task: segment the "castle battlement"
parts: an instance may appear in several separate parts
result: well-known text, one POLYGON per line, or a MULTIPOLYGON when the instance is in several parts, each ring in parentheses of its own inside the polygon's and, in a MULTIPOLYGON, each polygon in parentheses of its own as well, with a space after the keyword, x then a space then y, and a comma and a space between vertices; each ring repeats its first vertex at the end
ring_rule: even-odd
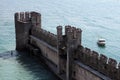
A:
MULTIPOLYGON (((92 50, 88 48, 83 48, 85 47, 81 46, 77 49, 77 53, 79 57, 78 56, 78 60, 86 65, 87 65, 101 73, 112 78, 115 78, 119 76, 120 74, 119 75, 120 67, 120 65, 119 67, 120 63, 117 63, 117 61, 111 58, 109 58, 102 54, 98 54, 96 51, 92 51, 92 50)), ((117 80, 116 78, 115 80, 117 80)))
POLYGON ((15 13, 16 20, 22 22, 29 22, 29 21, 31 17, 31 13, 29 12, 21 12, 19 13, 15 13))
POLYGON ((16 50, 21 51, 26 51, 26 50, 31 53, 29 54, 35 54, 33 55, 38 56, 42 59, 44 59, 44 63, 47 64, 54 73, 63 80, 120 80, 120 63, 117 63, 117 61, 111 58, 109 58, 104 55, 90 49, 82 46, 81 41, 82 43, 82 30, 78 28, 67 25, 65 27, 65 34, 61 33, 64 31, 62 31, 63 27, 61 26, 57 26, 57 34, 52 33, 49 31, 42 29, 41 24, 41 14, 36 12, 21 12, 19 13, 15 13, 15 22, 16 40, 16 50))
POLYGON ((31 33, 32 35, 46 42, 52 46, 57 48, 57 35, 54 34, 41 28, 37 27, 33 27, 31 33))

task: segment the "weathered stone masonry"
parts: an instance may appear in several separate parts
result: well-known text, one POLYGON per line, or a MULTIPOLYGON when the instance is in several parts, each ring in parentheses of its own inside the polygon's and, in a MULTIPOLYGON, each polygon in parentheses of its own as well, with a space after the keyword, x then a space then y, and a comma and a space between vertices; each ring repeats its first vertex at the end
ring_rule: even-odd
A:
POLYGON ((42 59, 44 59, 44 63, 48 65, 53 72, 59 77, 64 80, 120 80, 120 62, 118 65, 117 61, 111 58, 107 58, 105 55, 101 54, 99 54, 95 51, 90 50, 89 48, 85 48, 81 45, 81 41, 82 31, 81 29, 69 26, 65 26, 65 33, 63 36, 62 31, 62 26, 58 26, 57 29, 57 34, 54 34, 41 28, 41 14, 40 14, 36 12, 21 12, 15 14, 15 21, 16 39, 16 50, 21 51, 26 51, 26 50, 33 54, 37 56, 41 56, 42 59))

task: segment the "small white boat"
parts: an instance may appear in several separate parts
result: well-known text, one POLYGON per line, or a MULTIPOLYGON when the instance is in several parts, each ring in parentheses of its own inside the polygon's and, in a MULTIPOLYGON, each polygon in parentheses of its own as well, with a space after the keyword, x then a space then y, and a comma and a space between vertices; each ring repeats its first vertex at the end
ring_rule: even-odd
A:
POLYGON ((106 44, 105 39, 98 39, 97 44, 100 46, 105 46, 105 42, 106 44))

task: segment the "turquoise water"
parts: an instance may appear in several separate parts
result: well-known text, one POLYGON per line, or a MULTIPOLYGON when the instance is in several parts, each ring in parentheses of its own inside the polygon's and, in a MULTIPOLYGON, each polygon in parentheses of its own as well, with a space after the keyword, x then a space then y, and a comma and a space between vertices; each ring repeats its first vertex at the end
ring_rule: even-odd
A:
POLYGON ((9 53, 4 53, 4 55, 1 55, 0 53, 0 56, 3 56, 1 57, 0 58, 0 80, 58 80, 55 76, 54 74, 49 71, 42 65, 41 64, 37 59, 34 59, 34 58, 27 55, 21 55, 23 56, 14 54, 12 55, 7 54, 9 53))
MULTIPOLYGON (((53 32, 56 33, 56 26, 61 25, 63 26, 68 24, 82 29, 83 30, 82 34, 82 44, 87 47, 100 53, 104 54, 117 60, 118 61, 120 61, 120 32, 119 34, 120 30, 120 0, 61 0, 63 1, 59 0, 1 0, 0 3, 0 52, 2 52, 15 49, 15 38, 14 19, 14 14, 15 12, 28 11, 36 11, 41 13, 42 15, 42 26, 43 28, 53 32), (98 47, 96 43, 97 40, 102 37, 106 39, 106 47, 104 48, 98 47)), ((18 63, 16 59, 9 58, 11 59, 1 60, 0 61, 0 65, 3 65, 1 66, 8 65, 14 65, 13 68, 17 68, 14 70, 17 70, 22 69, 18 67, 20 66, 19 61, 18 63), (17 62, 15 65, 14 62, 17 62), (5 62, 7 63, 2 63, 5 62)), ((25 71, 26 74, 30 71, 25 71)), ((1 79, 4 80, 9 80, 7 79, 1 79)), ((0 70, 0 75, 2 74, 0 70)), ((4 77, 6 74, 2 76, 4 77)), ((23 75, 25 74, 21 74, 19 75, 23 75)), ((25 79, 23 80, 27 80, 29 79, 25 79)), ((33 76, 32 73, 31 76, 33 76)), ((17 79, 20 80, 20 79, 21 78, 17 79)), ((23 70, 24 72, 24 67, 23 70)), ((15 74, 10 74, 13 75, 15 74)))

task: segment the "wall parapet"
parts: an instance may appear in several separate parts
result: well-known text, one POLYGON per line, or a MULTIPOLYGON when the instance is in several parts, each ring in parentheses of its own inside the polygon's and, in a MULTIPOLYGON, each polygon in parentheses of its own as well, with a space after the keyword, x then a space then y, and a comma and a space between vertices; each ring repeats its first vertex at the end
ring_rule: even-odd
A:
POLYGON ((93 69, 88 66, 85 65, 79 61, 75 60, 74 63, 75 66, 79 66, 79 67, 84 69, 88 71, 89 72, 90 72, 94 75, 98 77, 103 80, 112 80, 108 77, 107 77, 104 75, 93 69))
POLYGON ((29 21, 31 17, 31 12, 22 12, 18 13, 15 13, 16 20, 24 23, 29 22, 29 21))
POLYGON ((32 27, 31 35, 32 35, 44 41, 54 47, 57 48, 57 35, 54 34, 41 28, 37 27, 32 27))
POLYGON ((84 48, 83 46, 79 46, 77 50, 77 53, 79 57, 78 56, 78 60, 86 65, 87 65, 92 68, 105 75, 109 77, 114 80, 120 80, 120 65, 119 67, 120 63, 117 63, 117 61, 111 58, 109 58, 102 54, 98 54, 96 51, 92 51, 92 50, 88 48, 84 48))
POLYGON ((19 21, 17 22, 27 23, 31 23, 32 27, 33 26, 41 27, 41 14, 36 12, 18 12, 16 13, 15 14, 15 22, 19 21))

